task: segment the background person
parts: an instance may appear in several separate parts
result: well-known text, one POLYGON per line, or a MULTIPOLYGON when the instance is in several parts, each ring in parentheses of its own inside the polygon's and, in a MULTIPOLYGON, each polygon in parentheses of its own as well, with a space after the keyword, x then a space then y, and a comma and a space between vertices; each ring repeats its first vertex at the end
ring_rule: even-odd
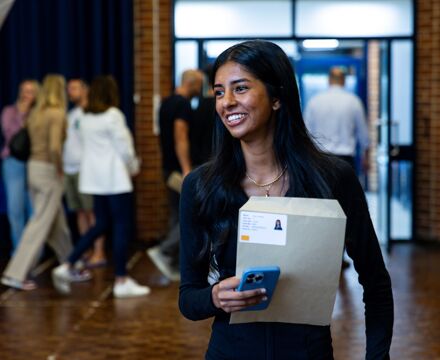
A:
MULTIPOLYGON (((168 179, 177 173, 185 177, 190 171, 192 167, 190 148, 190 129, 192 125, 193 115, 190 100, 202 93, 203 75, 199 70, 185 70, 182 75, 181 85, 175 89, 175 93, 164 99, 161 105, 159 113, 160 135, 160 141, 162 156, 162 166, 164 179, 167 184, 168 179)), ((146 252, 150 258, 160 271, 170 280, 179 281, 179 243, 180 239, 179 220, 179 206, 180 196, 179 192, 167 186, 169 214, 168 231, 165 238, 161 241, 160 245, 151 248, 146 252)))
POLYGON ((204 72, 204 78, 207 88, 202 96, 199 97, 198 105, 194 112, 190 130, 191 158, 192 166, 196 167, 208 161, 212 157, 213 141, 213 133, 215 118, 215 100, 211 83, 210 82, 210 78, 211 67, 207 67, 204 72))
POLYGON ((52 247, 59 261, 63 262, 72 248, 70 233, 66 221, 62 203, 63 185, 62 151, 66 128, 66 109, 65 80, 61 75, 51 74, 45 77, 35 108, 30 115, 27 126, 31 142, 31 154, 28 163, 28 182, 34 211, 32 216, 25 228, 19 245, 5 270, 1 281, 5 285, 25 290, 31 290, 36 288, 36 284, 27 278, 30 271, 37 261, 45 242, 52 247))
POLYGON ((117 84, 112 76, 98 76, 92 82, 89 94, 89 102, 85 110, 85 114, 80 124, 81 138, 83 146, 80 171, 79 192, 94 195, 94 211, 96 218, 96 223, 82 236, 69 256, 66 262, 53 269, 52 276, 54 285, 59 292, 67 295, 71 290, 70 285, 75 264, 81 257, 93 244, 96 239, 104 234, 107 230, 112 229, 113 252, 115 279, 113 289, 114 297, 131 297, 147 295, 150 291, 149 287, 139 285, 136 281, 128 276, 126 267, 128 242, 132 237, 133 203, 132 195, 133 187, 130 175, 139 172, 139 163, 136 157, 132 137, 125 120, 123 113, 118 109, 119 103, 119 96, 117 84))
POLYGON ((35 103, 39 89, 39 85, 37 81, 33 80, 25 80, 20 84, 18 97, 16 103, 5 107, 1 116, 1 128, 4 141, 4 145, 1 151, 3 181, 4 181, 6 197, 8 223, 9 221, 12 244, 12 251, 16 249, 26 223, 31 214, 31 206, 26 177, 26 163, 17 159, 10 154, 9 143, 14 135, 25 125, 26 119, 35 103))
POLYGON ((346 161, 354 168, 357 145, 360 147, 363 169, 368 171, 368 152, 369 140, 367 123, 364 109, 360 98, 354 94, 344 89, 345 81, 345 73, 341 68, 333 67, 329 73, 329 89, 323 92, 318 94, 309 101, 305 109, 304 118, 306 124, 309 131, 314 138, 317 144, 321 149, 337 156, 346 161))
POLYGON ((302 118, 299 96, 293 68, 286 54, 275 44, 264 41, 246 41, 226 50, 216 59, 213 72, 217 114, 216 127, 215 155, 212 161, 194 171, 185 178, 181 199, 181 278, 179 306, 183 315, 193 321, 215 317, 205 359, 265 359, 269 356, 278 359, 333 359, 330 326, 270 322, 238 324, 229 324, 229 314, 266 300, 264 289, 237 292, 240 278, 234 276, 236 264, 238 216, 240 207, 252 196, 276 196, 338 199, 347 217, 346 240, 347 252, 352 259, 364 290, 366 329, 366 359, 388 359, 393 325, 393 302, 390 278, 383 261, 364 195, 356 175, 347 163, 318 150, 309 136, 302 118))
MULTIPOLYGON (((83 194, 79 192, 79 174, 82 152, 82 147, 80 135, 80 123, 88 102, 88 85, 81 79, 70 79, 67 85, 67 92, 69 99, 75 106, 67 114, 68 125, 67 130, 67 137, 64 144, 63 155, 63 164, 65 176, 65 192, 68 208, 76 213, 78 231, 81 236, 87 232, 95 222, 95 217, 93 211, 93 196, 88 194, 83 194)), ((104 246, 104 237, 102 236, 95 241, 93 249, 87 258, 85 259, 87 267, 92 267, 101 266, 106 264, 106 258, 104 246)))
MULTIPOLYGON (((304 119, 307 127, 309 131, 319 147, 323 150, 335 155, 341 159, 347 162, 356 170, 356 152, 359 145, 361 155, 362 171, 368 171, 369 165, 369 154, 368 152, 369 140, 367 123, 362 102, 358 96, 344 89, 345 81, 345 73, 340 67, 332 67, 329 72, 329 89, 323 92, 318 94, 309 101, 305 110, 304 119)), ((342 269, 349 267, 349 262, 343 258, 342 269)))

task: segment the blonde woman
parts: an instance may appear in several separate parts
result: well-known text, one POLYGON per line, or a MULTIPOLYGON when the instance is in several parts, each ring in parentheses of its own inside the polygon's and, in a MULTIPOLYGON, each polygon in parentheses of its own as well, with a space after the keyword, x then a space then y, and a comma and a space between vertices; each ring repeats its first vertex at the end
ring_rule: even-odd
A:
POLYGON ((6 191, 7 213, 9 223, 11 231, 12 249, 15 250, 21 237, 24 228, 31 211, 30 201, 26 181, 26 163, 17 159, 10 155, 9 143, 13 137, 26 123, 26 119, 35 103, 39 89, 39 85, 37 81, 31 80, 24 80, 20 85, 17 100, 14 104, 5 107, 2 112, 1 119, 1 129, 5 142, 0 154, 2 161, 2 173, 6 191))
POLYGON ((37 261, 42 248, 46 242, 52 247, 59 261, 63 262, 72 249, 71 240, 62 205, 63 184, 62 157, 62 151, 66 128, 66 106, 65 81, 62 76, 50 74, 45 77, 35 108, 30 114, 27 125, 31 141, 31 154, 28 164, 28 183, 34 209, 34 214, 25 228, 18 247, 13 257, 7 266, 1 281, 5 285, 24 290, 31 290, 36 288, 36 284, 27 278, 32 267, 37 261))

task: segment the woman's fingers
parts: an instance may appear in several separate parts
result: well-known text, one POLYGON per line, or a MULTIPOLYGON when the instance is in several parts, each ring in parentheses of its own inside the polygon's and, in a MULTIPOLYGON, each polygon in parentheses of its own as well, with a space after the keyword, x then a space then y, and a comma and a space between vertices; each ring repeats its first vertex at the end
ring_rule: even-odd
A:
POLYGON ((248 299, 244 301, 226 301, 222 307, 223 310, 228 313, 232 313, 233 312, 242 310, 250 306, 252 306, 258 304, 263 301, 267 301, 267 297, 259 295, 261 296, 257 297, 256 297, 248 299))
POLYGON ((242 291, 236 291, 236 289, 240 283, 240 279, 236 277, 232 277, 226 279, 222 281, 217 285, 219 286, 218 293, 220 300, 235 299, 244 299, 260 295, 265 294, 266 290, 264 288, 242 291))
POLYGON ((220 308, 229 313, 241 310, 249 306, 255 305, 261 302, 267 300, 266 294, 266 290, 263 288, 244 291, 236 291, 236 289, 239 285, 240 279, 236 277, 232 277, 222 281, 214 286, 212 291, 213 301, 216 307, 220 308))
POLYGON ((264 295, 261 295, 249 298, 248 298, 241 300, 220 300, 220 302, 221 306, 226 307, 244 307, 254 305, 267 300, 267 297, 264 295))
POLYGON ((221 281, 218 285, 219 285, 219 291, 234 290, 238 287, 240 283, 240 279, 236 277, 231 277, 221 281))
POLYGON ((258 289, 243 291, 236 291, 235 289, 231 290, 221 290, 221 288, 220 287, 218 295, 220 300, 243 300, 254 297, 264 295, 267 291, 263 288, 258 289))

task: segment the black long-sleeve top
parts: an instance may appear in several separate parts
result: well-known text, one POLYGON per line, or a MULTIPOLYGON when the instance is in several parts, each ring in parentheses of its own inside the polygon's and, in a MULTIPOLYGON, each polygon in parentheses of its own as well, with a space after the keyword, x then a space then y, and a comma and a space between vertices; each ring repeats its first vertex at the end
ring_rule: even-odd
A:
MULTIPOLYGON (((197 264, 194 261, 200 253, 200 244, 196 239, 200 229, 193 210, 197 179, 201 176, 200 170, 196 170, 185 178, 181 198, 181 246, 180 250, 181 278, 179 305, 182 314, 189 319, 198 320, 215 317, 206 359, 250 359, 254 360, 283 359, 332 359, 330 327, 299 324, 268 323, 229 324, 229 315, 214 306, 212 299, 212 286, 208 284, 209 262, 208 258, 197 264)), ((359 275, 358 281, 363 287, 363 299, 365 306, 366 335, 367 339, 366 360, 381 359, 388 359, 393 327, 393 301, 390 277, 385 267, 376 235, 370 217, 364 193, 351 167, 338 162, 335 178, 329 182, 334 198, 338 200, 347 217, 346 236, 346 249, 359 275)), ((237 241, 237 232, 232 231, 226 245, 220 269, 221 279, 235 275, 237 241)), ((244 192, 240 204, 234 211, 238 223, 238 210, 248 199, 244 192)), ((289 190, 285 196, 292 196, 289 190)))

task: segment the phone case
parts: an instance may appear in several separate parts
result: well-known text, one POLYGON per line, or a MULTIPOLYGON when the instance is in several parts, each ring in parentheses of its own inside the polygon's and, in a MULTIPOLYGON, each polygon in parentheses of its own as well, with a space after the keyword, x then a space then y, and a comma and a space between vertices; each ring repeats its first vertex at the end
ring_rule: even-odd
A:
POLYGON ((254 290, 252 289, 265 288, 266 290, 266 295, 268 299, 256 305, 244 309, 241 311, 249 311, 262 310, 266 309, 269 305, 277 283, 280 273, 280 268, 277 266, 267 266, 263 267, 253 267, 245 269, 241 278, 241 281, 236 291, 254 290))

